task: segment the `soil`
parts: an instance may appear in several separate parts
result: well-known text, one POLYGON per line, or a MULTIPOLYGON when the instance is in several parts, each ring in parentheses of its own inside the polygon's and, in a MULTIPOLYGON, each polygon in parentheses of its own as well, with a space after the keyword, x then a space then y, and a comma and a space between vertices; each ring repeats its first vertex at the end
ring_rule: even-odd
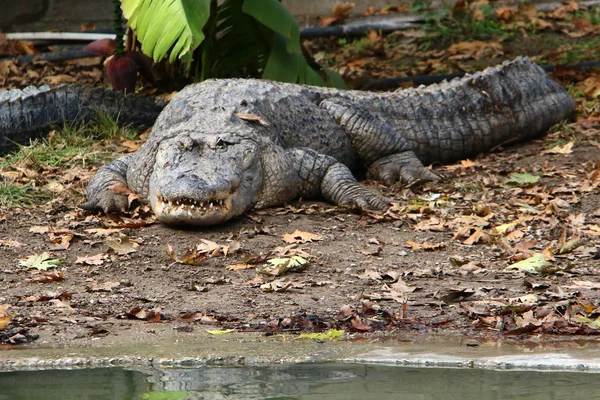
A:
POLYGON ((599 168, 598 131, 588 131, 570 155, 540 153, 556 140, 557 134, 480 158, 473 167, 465 163, 438 169, 447 179, 442 183, 413 188, 385 188, 369 182, 372 188, 400 200, 387 214, 366 214, 321 203, 304 203, 256 212, 222 225, 208 228, 174 229, 156 222, 136 229, 122 228, 111 236, 125 235, 139 244, 135 252, 120 256, 106 245, 108 238, 91 234, 89 229, 110 227, 125 223, 106 216, 85 216, 70 206, 14 210, 3 215, 0 238, 20 242, 21 247, 0 246, 0 304, 9 304, 12 322, 7 329, 11 334, 39 335, 39 345, 96 346, 128 343, 163 334, 193 335, 194 330, 234 328, 245 331, 284 332, 310 332, 336 328, 349 332, 402 331, 426 332, 459 331, 479 337, 531 333, 596 333, 577 317, 594 317, 600 286, 598 228, 600 220, 598 176, 592 189, 583 186, 599 168), (293 245, 286 255, 300 249, 310 262, 304 270, 270 279, 255 270, 268 259, 284 255, 284 235, 298 230, 318 235, 321 240, 293 245), (580 246, 554 257, 551 268, 538 275, 506 269, 516 260, 549 247, 556 249, 576 235, 580 246), (63 274, 62 280, 39 283, 40 272, 19 266, 19 259, 44 252, 66 261, 53 271, 63 274), (232 249, 225 255, 217 248, 196 266, 176 263, 165 251, 171 244, 178 254, 201 243, 204 239, 232 249), (516 189, 500 184, 507 174, 522 169, 542 177, 539 183, 516 189), (493 234, 491 228, 530 215, 534 218, 515 225, 513 239, 493 234), (73 237, 68 249, 51 251, 55 246, 49 236, 69 232, 73 237), (286 291, 265 292, 261 284, 281 279, 290 284, 286 291), (77 264, 78 257, 105 254, 101 265, 77 264), (465 245, 476 231, 484 233, 483 239, 465 245), (427 243, 431 249, 413 249, 408 242, 427 243), (228 266, 245 263, 248 268, 232 270, 228 266), (443 195, 435 200, 422 200, 436 193, 443 195))
MULTIPOLYGON (((200 330, 233 329, 246 332, 285 333, 316 332, 339 328, 350 334, 422 335, 426 333, 461 333, 477 340, 554 334, 565 335, 595 335, 599 333, 600 245, 600 137, 597 105, 580 100, 578 121, 560 126, 554 132, 538 140, 497 149, 472 161, 434 168, 446 178, 441 182, 409 187, 385 187, 375 182, 363 183, 397 201, 386 213, 367 213, 312 201, 300 201, 278 208, 256 211, 223 225, 206 228, 176 229, 154 222, 144 205, 127 216, 84 215, 77 208, 86 183, 99 164, 75 170, 55 169, 51 172, 72 184, 79 197, 58 196, 41 207, 0 209, 0 343, 10 346, 30 342, 45 346, 111 346, 154 341, 179 335, 189 336, 200 330), (275 277, 259 273, 273 259, 300 256, 309 263, 275 277), (64 259, 60 265, 45 272, 21 265, 28 257, 48 252, 48 259, 64 259)), ((53 76, 68 76, 75 67, 94 83, 102 76, 97 60, 52 64, 53 76)), ((23 76, 34 76, 33 84, 44 83, 44 72, 23 72, 5 84, 23 86, 23 76)), ((30 178, 29 169, 10 171, 30 178)), ((37 62, 47 72, 49 63, 37 62)))

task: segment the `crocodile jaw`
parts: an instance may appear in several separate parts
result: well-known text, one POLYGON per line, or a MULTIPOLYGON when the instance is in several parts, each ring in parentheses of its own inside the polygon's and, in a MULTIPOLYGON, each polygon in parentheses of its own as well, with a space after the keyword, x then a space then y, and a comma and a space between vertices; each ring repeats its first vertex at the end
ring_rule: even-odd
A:
POLYGON ((159 221, 173 225, 179 225, 183 224, 190 225, 211 225, 226 221, 236 216, 238 213, 232 213, 232 203, 231 198, 222 199, 202 200, 183 198, 167 200, 157 196, 156 202, 151 202, 152 208, 159 221))

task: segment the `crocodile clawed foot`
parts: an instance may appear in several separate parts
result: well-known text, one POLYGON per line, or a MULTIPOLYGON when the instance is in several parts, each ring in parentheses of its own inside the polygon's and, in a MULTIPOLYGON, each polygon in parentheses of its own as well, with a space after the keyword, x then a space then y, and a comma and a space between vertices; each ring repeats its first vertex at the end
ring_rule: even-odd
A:
POLYGON ((442 178, 421 164, 413 152, 405 152, 390 155, 382 158, 372 163, 367 172, 367 177, 370 179, 383 181, 388 186, 396 182, 411 184, 420 181, 438 181, 442 178))
POLYGON ((376 210, 381 211, 386 210, 390 207, 391 200, 366 190, 357 196, 349 199, 341 203, 347 205, 351 207, 356 208, 367 211, 370 210, 376 210))
POLYGON ((95 196, 91 197, 88 196, 88 202, 78 205, 78 207, 84 210, 93 212, 100 210, 107 214, 114 212, 121 213, 127 211, 129 207, 128 195, 118 194, 109 189, 104 189, 95 196))

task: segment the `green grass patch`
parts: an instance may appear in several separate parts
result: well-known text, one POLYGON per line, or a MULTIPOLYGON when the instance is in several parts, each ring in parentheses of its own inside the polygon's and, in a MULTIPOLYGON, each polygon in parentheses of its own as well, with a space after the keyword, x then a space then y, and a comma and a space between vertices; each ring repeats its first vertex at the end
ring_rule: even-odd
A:
POLYGON ((0 182, 0 207, 5 207, 14 208, 19 207, 24 208, 28 208, 46 201, 50 198, 50 194, 47 192, 30 184, 24 185, 19 185, 8 182, 0 182))
POLYGON ((34 141, 30 146, 22 146, 16 151, 0 159, 0 169, 18 165, 26 165, 47 168, 63 168, 74 165, 82 165, 104 161, 111 158, 111 153, 98 144, 102 139, 105 143, 117 143, 123 140, 131 140, 137 137, 135 130, 119 126, 117 121, 105 115, 100 115, 96 121, 92 123, 66 125, 52 132, 48 137, 34 141))
POLYGON ((487 4, 482 4, 479 8, 480 16, 477 16, 466 7, 455 7, 456 1, 442 1, 440 5, 434 6, 432 0, 415 0, 412 4, 412 11, 424 17, 425 21, 424 29, 428 35, 420 49, 427 49, 433 46, 446 46, 451 43, 463 41, 485 40, 508 37, 514 33, 510 26, 498 20, 494 13, 497 7, 487 4))

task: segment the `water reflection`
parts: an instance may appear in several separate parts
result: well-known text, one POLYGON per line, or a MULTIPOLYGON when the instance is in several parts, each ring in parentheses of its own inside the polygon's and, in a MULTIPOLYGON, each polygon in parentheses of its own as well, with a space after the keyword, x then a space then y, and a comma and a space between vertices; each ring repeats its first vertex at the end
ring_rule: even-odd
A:
POLYGON ((342 399, 459 400, 585 400, 598 398, 596 384, 599 375, 582 373, 497 371, 446 369, 424 369, 366 365, 336 364, 306 364, 265 367, 208 367, 193 369, 157 369, 146 371, 136 371, 120 369, 60 370, 29 372, 10 372, 0 373, 0 400, 109 399, 250 399, 324 399, 333 400, 342 399))

